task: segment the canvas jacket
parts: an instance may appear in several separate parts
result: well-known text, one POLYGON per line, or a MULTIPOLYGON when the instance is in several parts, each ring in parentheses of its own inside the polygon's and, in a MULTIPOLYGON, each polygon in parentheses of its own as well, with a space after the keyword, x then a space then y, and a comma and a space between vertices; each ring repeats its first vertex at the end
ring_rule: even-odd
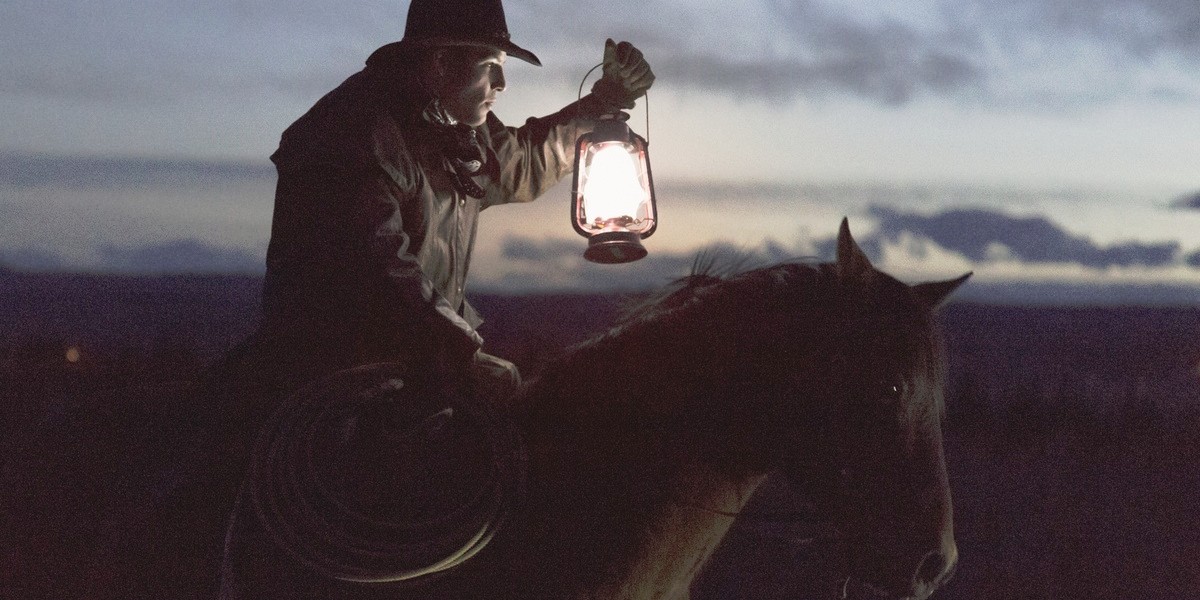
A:
POLYGON ((471 355, 483 342, 475 329, 482 321, 465 299, 467 275, 480 211, 494 205, 535 200, 571 171, 575 138, 591 129, 591 117, 605 108, 589 97, 545 118, 530 119, 520 128, 506 127, 493 113, 475 130, 488 159, 482 173, 473 177, 486 193, 479 199, 458 191, 436 128, 420 117, 427 100, 404 80, 365 68, 331 92, 284 132, 279 148, 271 157, 279 173, 265 281, 262 330, 267 336, 334 369, 379 360, 417 360, 471 355))

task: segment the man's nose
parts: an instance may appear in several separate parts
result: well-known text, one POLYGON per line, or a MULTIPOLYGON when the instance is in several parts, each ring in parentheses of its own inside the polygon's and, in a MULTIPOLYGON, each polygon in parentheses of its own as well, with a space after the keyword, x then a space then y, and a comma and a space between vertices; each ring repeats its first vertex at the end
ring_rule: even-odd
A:
POLYGON ((502 67, 498 67, 493 71, 492 82, 492 88, 498 91, 503 91, 506 86, 506 82, 502 67))

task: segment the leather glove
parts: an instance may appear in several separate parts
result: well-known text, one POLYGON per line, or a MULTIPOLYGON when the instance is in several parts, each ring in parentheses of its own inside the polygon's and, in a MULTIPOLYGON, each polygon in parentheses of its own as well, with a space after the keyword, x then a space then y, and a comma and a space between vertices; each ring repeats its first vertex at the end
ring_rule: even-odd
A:
POLYGON ((603 59, 603 76, 593 85, 592 93, 605 102, 620 109, 630 109, 634 107, 635 100, 643 96, 653 83, 655 77, 641 51, 628 42, 615 43, 611 38, 606 40, 603 59))

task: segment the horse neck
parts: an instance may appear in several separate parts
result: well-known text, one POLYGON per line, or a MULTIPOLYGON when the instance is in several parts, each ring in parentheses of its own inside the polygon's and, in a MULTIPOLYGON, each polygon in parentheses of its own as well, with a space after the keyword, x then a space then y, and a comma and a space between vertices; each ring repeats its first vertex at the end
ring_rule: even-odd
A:
POLYGON ((784 359, 789 362, 787 377, 790 386, 803 382, 817 383, 825 376, 818 365, 830 354, 828 345, 840 327, 837 311, 831 309, 827 283, 833 279, 822 269, 804 268, 790 294, 782 294, 770 285, 783 285, 766 276, 731 289, 721 286, 713 293, 699 293, 673 307, 632 320, 578 347, 574 352, 548 367, 543 375, 524 390, 517 409, 530 432, 553 429, 594 430, 599 426, 628 431, 658 428, 688 430, 701 420, 708 425, 738 411, 782 408, 748 405, 746 395, 772 400, 776 395, 758 393, 779 382, 784 368, 770 365, 784 359), (785 313, 791 325, 778 321, 785 313))
POLYGON ((633 600, 684 598, 694 578, 728 531, 736 516, 765 478, 765 474, 737 475, 672 451, 667 444, 639 434, 608 429, 591 432, 561 432, 557 435, 536 434, 527 439, 529 467, 528 527, 517 545, 530 553, 537 572, 567 575, 539 584, 539 589, 553 591, 548 597, 573 599, 618 598, 633 600))
POLYGON ((577 347, 572 353, 548 367, 543 375, 526 390, 524 404, 530 418, 543 423, 560 422, 593 423, 598 420, 635 419, 655 415, 666 417, 674 410, 712 389, 711 378, 716 377, 716 367, 729 366, 740 353, 734 342, 735 334, 741 327, 727 316, 746 312, 736 306, 736 298, 719 306, 696 303, 685 308, 635 320, 577 347))
POLYGON ((728 532, 736 517, 766 477, 762 475, 731 479, 697 464, 688 464, 669 485, 670 495, 660 505, 647 507, 651 516, 642 535, 630 531, 632 538, 640 542, 627 553, 612 562, 610 572, 617 575, 606 580, 596 592, 587 597, 643 599, 660 599, 687 598, 692 582, 728 532))

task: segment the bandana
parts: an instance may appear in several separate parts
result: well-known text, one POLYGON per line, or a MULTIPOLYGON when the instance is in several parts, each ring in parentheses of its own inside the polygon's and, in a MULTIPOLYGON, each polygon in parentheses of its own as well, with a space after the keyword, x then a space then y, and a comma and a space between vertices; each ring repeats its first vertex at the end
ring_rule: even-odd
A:
POLYGON ((486 162, 486 154, 479 141, 477 131, 470 126, 460 123, 445 111, 438 99, 433 98, 422 113, 422 119, 431 126, 435 142, 449 160, 450 166, 449 171, 458 191, 474 198, 482 198, 486 192, 471 178, 482 170, 486 162))

